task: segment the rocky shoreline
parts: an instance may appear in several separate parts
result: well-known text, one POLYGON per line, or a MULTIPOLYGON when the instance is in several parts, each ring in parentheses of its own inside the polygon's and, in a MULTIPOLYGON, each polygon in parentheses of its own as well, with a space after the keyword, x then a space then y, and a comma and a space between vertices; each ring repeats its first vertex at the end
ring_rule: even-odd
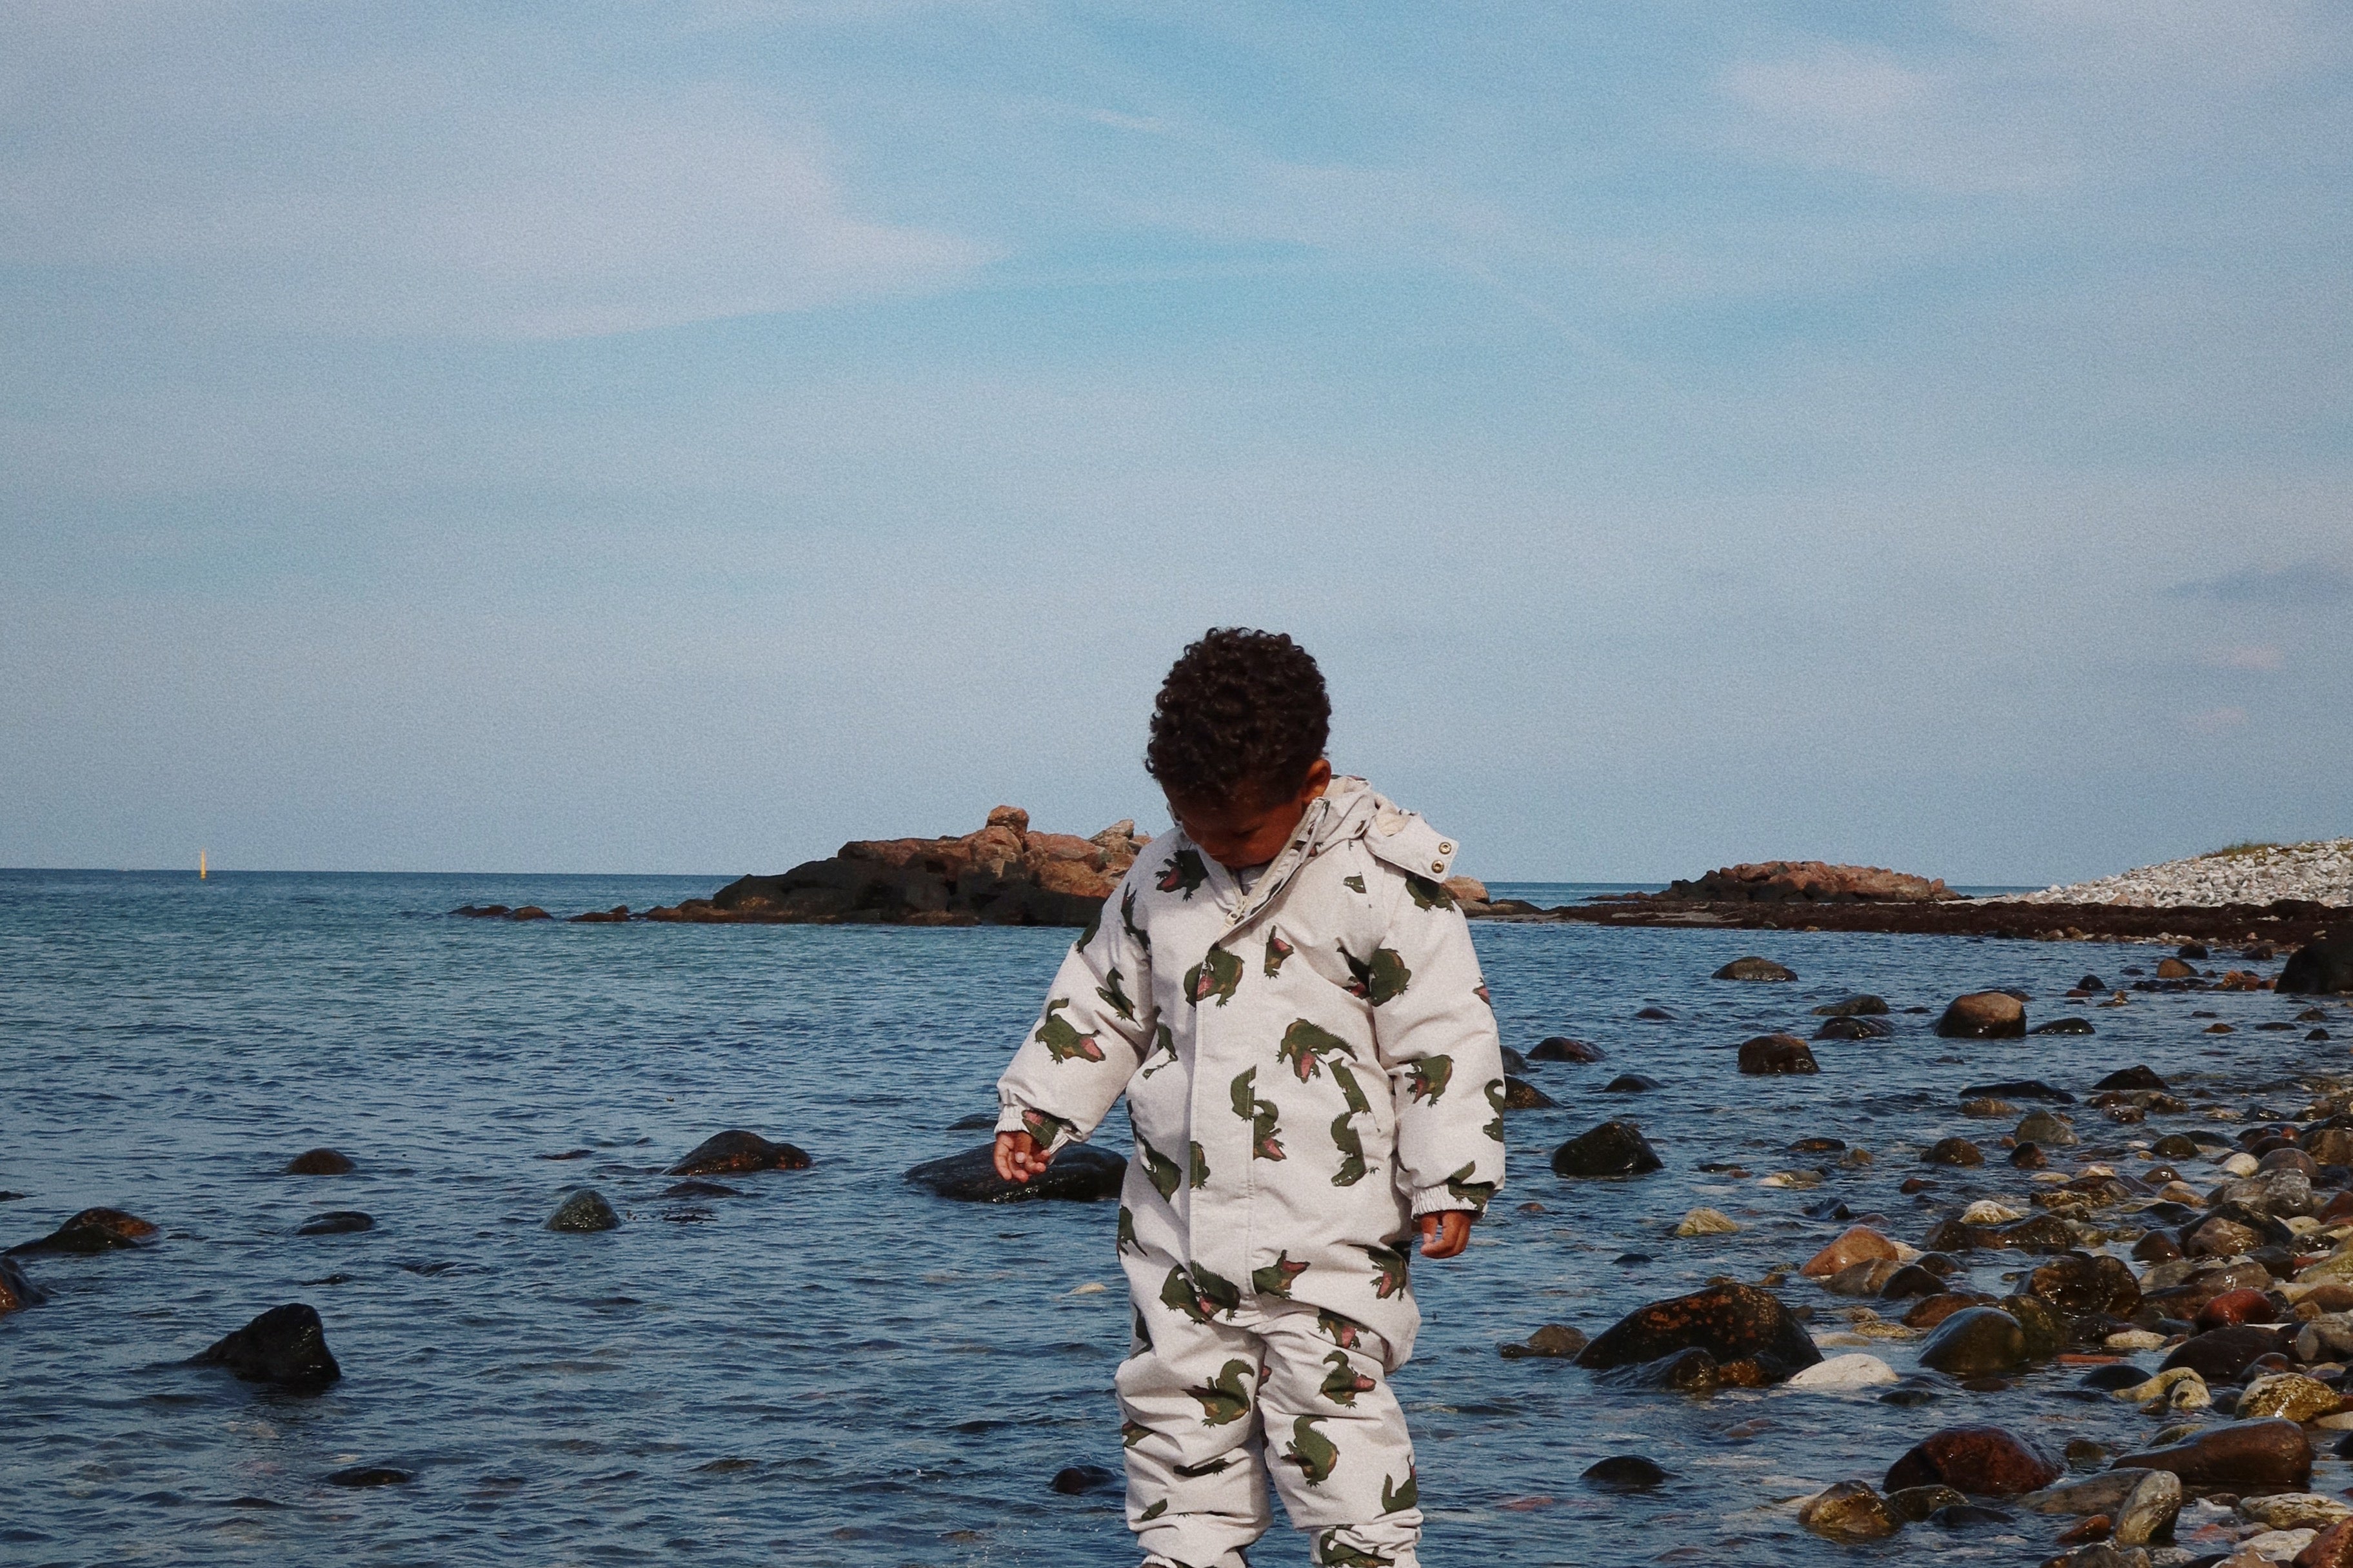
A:
POLYGON ((2091 882, 2052 887, 2037 892, 2010 896, 2000 901, 2025 904, 2122 904, 2174 908, 2263 904, 2283 900, 2308 901, 2337 906, 2353 905, 2353 837, 2288 845, 2249 845, 2138 868, 2091 882))

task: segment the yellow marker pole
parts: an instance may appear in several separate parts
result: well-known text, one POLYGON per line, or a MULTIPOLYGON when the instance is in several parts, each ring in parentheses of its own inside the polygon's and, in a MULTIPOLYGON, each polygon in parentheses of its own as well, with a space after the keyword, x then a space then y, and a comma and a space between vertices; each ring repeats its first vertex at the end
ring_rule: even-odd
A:
POLYGON ((206 851, 200 847, 199 859, 199 880, 206 879, 207 876, 206 851))

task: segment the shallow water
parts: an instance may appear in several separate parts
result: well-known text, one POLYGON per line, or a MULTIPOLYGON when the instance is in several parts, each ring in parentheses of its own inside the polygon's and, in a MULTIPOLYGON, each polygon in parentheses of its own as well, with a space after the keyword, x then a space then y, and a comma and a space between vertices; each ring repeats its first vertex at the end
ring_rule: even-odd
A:
MULTIPOLYGON (((1115 1492, 1065 1499, 1045 1483, 1064 1464, 1119 1464, 1109 1379, 1128 1339, 1107 1205, 957 1206, 903 1186, 904 1167, 984 1139, 948 1124, 979 1110, 1071 934, 1057 931, 518 924, 447 919, 464 901, 537 902, 562 912, 707 893, 709 879, 0 873, 0 1243, 29 1239, 84 1205, 116 1205, 164 1225, 167 1238, 142 1253, 25 1260, 53 1300, 0 1323, 0 1562, 621 1563, 778 1557, 810 1564, 1097 1564, 1132 1560, 1115 1492), (346 1376, 319 1396, 277 1395, 174 1363, 274 1303, 315 1304, 346 1376), (734 1125, 803 1144, 815 1169, 726 1179, 744 1197, 666 1200, 659 1170, 711 1132, 734 1125), (586 1181, 622 1209, 622 1229, 583 1237, 540 1228, 568 1188, 586 1181), (277 1174, 290 1154, 325 1143, 361 1163, 342 1179, 277 1174), (322 1479, 354 1463, 415 1470, 412 1485, 353 1492, 322 1479), (295 1237, 307 1215, 343 1207, 377 1216, 369 1234, 295 1237)), ((1514 1114, 1512 1184, 1465 1258, 1416 1270, 1428 1325, 1399 1384, 1418 1439, 1431 1563, 1826 1563, 1897 1554, 2027 1563, 2051 1554, 2048 1521, 1948 1535, 1925 1525, 1859 1554, 1804 1536, 1788 1504, 1834 1479, 1877 1474, 1919 1435, 1968 1419, 2137 1444, 2161 1424, 2121 1404, 2071 1399, 2068 1371, 1905 1409, 1862 1395, 1727 1392, 1710 1401, 1602 1392, 1567 1363, 1499 1359, 1494 1347, 1551 1320, 1595 1331, 1642 1301, 1804 1258, 1841 1226, 1801 1212, 1833 1194, 1915 1243, 1936 1212, 1895 1191, 1933 1137, 2003 1131, 1957 1114, 1962 1084, 2037 1075, 2080 1092, 2108 1070, 2146 1060, 2176 1082, 2301 1110, 2297 1074, 2341 1069, 2353 1014, 2338 1005, 2333 1045, 2244 1028, 2296 1008, 2267 994, 2147 995, 2093 1017, 2096 1037, 1957 1044, 1899 1012, 1895 1042, 1817 1042, 1820 1078, 1739 1079, 1732 1047, 1850 989, 1929 1007, 1967 988, 2021 984, 2039 1021, 2077 973, 2155 959, 2150 949, 1834 933, 1601 930, 1575 925, 1477 929, 1508 1045, 1567 1032, 1603 1045, 1608 1062, 1530 1070, 1562 1108, 1514 1114), (1670 1168, 1638 1181, 1568 1184, 1548 1173, 1551 1144, 1611 1114, 1639 1119, 1670 1168), (1758 1186, 1805 1134, 1839 1136, 1879 1157, 1809 1192, 1758 1186), (1675 1478, 1648 1496, 1600 1496, 1577 1480, 1594 1459, 1644 1452, 1675 1478), (1710 971, 1749 950, 1792 964, 1798 984, 1717 984, 1710 971), (1741 1221, 1738 1236, 1677 1241, 1673 1221, 1703 1203, 1741 1221), (1665 1080, 1648 1096, 1599 1092, 1627 1068, 1665 1080), (1740 1161, 1747 1178, 1698 1172, 1701 1161, 1740 1161), (1631 1020, 1650 1002, 1680 1015, 1671 1025, 1631 1020), (2210 1037, 2200 1010, 2242 1026, 2210 1037)), ((2000 1157, 1981 1172, 1936 1172, 1940 1204, 2031 1190, 2000 1157)), ((2119 1129, 2079 1109, 2088 1149, 2114 1153, 2189 1119, 2119 1129)), ((1849 1303, 1792 1281, 1826 1334, 1849 1303)), ((1304 1562, 1302 1542, 1278 1527, 1259 1563, 1304 1562)), ((2024 1259, 1981 1254, 1972 1278, 1989 1289, 2024 1259)), ((1914 1343, 1868 1347, 1908 1372, 1914 1343)), ((2331 1458, 2314 1489, 2353 1481, 2331 1458)))

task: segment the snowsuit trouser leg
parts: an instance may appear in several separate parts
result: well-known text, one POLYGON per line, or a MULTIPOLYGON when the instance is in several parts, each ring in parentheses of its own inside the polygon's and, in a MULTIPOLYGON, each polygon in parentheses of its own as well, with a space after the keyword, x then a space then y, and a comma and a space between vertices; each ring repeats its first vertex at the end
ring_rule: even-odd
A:
POLYGON ((1360 1331, 1345 1349, 1319 1331, 1314 1309, 1284 1305, 1205 1323, 1155 1300, 1136 1302, 1150 1341, 1118 1369, 1115 1383, 1124 1413, 1129 1521, 1149 1560, 1197 1568, 1233 1568, 1271 1521, 1267 1492, 1269 1465, 1293 1526, 1311 1532, 1316 1562, 1337 1568, 1413 1568, 1419 1527, 1411 1448, 1400 1409, 1387 1382, 1379 1336, 1360 1331))

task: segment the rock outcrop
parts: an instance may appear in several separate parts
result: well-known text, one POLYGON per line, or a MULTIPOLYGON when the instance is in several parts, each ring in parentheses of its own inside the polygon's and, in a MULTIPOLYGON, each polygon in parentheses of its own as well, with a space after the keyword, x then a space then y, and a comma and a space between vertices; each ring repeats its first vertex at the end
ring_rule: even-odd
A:
POLYGON ((1819 861, 1772 861, 1720 868, 1694 880, 1674 879, 1661 898, 1713 902, 1929 902, 1959 899, 1944 882, 1878 868, 1831 864, 1819 861))
POLYGON ((1103 901, 1145 846, 1131 821, 1119 822, 1089 838, 1030 831, 1026 811, 1001 805, 990 812, 984 828, 963 837, 849 842, 830 858, 807 862, 778 876, 744 876, 709 898, 647 910, 646 920, 723 923, 888 923, 923 925, 998 924, 1084 926, 1096 920, 1103 901))

